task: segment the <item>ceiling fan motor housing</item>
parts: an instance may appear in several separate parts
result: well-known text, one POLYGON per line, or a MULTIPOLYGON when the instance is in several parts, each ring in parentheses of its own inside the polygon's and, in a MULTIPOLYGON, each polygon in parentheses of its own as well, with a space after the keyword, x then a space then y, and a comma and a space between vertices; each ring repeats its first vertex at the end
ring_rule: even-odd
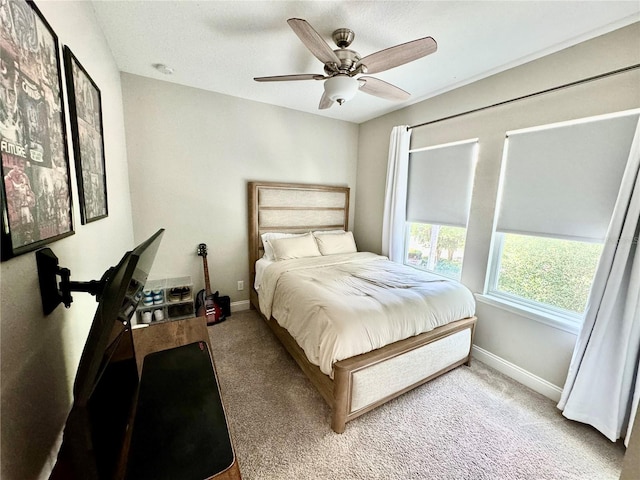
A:
MULTIPOLYGON (((335 49, 334 52, 338 58, 340 60, 341 64, 337 66, 337 70, 341 73, 345 73, 349 74, 353 71, 356 64, 361 58, 359 54, 355 51, 348 49, 335 49)), ((331 69, 331 65, 325 65, 324 70, 327 75, 332 75, 337 74, 336 69, 331 69)))
POLYGON ((332 39, 339 48, 345 48, 349 46, 353 41, 355 37, 355 33, 351 30, 347 28, 341 28, 334 31, 332 35, 332 39))

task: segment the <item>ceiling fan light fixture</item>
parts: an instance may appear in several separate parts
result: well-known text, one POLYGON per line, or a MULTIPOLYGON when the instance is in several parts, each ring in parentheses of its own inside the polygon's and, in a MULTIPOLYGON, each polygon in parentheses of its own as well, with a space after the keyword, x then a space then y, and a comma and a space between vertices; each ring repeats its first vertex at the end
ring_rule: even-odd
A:
POLYGON ((359 83, 355 78, 344 75, 336 75, 324 81, 325 96, 341 105, 345 102, 353 98, 357 92, 359 87, 359 83))

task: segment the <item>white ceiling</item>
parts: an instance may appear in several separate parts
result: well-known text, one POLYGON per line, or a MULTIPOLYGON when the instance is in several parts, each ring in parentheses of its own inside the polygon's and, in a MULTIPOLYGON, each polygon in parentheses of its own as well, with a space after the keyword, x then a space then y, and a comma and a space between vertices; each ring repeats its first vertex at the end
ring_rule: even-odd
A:
POLYGON ((274 1, 94 1, 94 8, 120 70, 126 72, 352 122, 359 123, 608 32, 640 20, 640 1, 274 1), (412 93, 408 102, 398 104, 360 92, 349 102, 320 111, 317 107, 323 90, 322 81, 256 83, 252 77, 304 73, 323 73, 323 65, 304 46, 285 21, 291 17, 305 18, 332 47, 331 33, 337 28, 346 27, 355 31, 355 39, 350 48, 364 56, 392 46, 430 35, 438 42, 438 51, 419 60, 373 75, 412 93), (156 63, 166 64, 176 71, 170 76, 161 74, 151 66, 156 63))

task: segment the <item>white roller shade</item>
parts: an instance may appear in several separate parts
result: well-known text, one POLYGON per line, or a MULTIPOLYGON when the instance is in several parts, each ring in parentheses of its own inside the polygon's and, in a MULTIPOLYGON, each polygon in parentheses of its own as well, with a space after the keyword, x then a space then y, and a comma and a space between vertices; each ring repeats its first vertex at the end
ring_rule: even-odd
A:
POLYGON ((581 123, 567 124, 550 128, 513 132, 508 131, 502 176, 502 191, 497 230, 504 232, 600 242, 604 240, 628 157, 639 115, 637 111, 630 115, 598 118, 581 123))
POLYGON ((468 141, 423 149, 410 152, 407 206, 407 221, 413 222, 466 227, 470 205, 475 167, 477 140, 468 141))

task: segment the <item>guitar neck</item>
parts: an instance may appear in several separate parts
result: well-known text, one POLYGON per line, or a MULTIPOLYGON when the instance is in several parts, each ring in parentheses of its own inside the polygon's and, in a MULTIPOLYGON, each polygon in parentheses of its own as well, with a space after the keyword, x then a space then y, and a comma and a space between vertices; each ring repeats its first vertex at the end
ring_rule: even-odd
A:
POLYGON ((209 275, 207 260, 207 258, 205 254, 203 258, 204 280, 205 278, 205 288, 206 296, 210 296, 211 295, 211 291, 209 275))

